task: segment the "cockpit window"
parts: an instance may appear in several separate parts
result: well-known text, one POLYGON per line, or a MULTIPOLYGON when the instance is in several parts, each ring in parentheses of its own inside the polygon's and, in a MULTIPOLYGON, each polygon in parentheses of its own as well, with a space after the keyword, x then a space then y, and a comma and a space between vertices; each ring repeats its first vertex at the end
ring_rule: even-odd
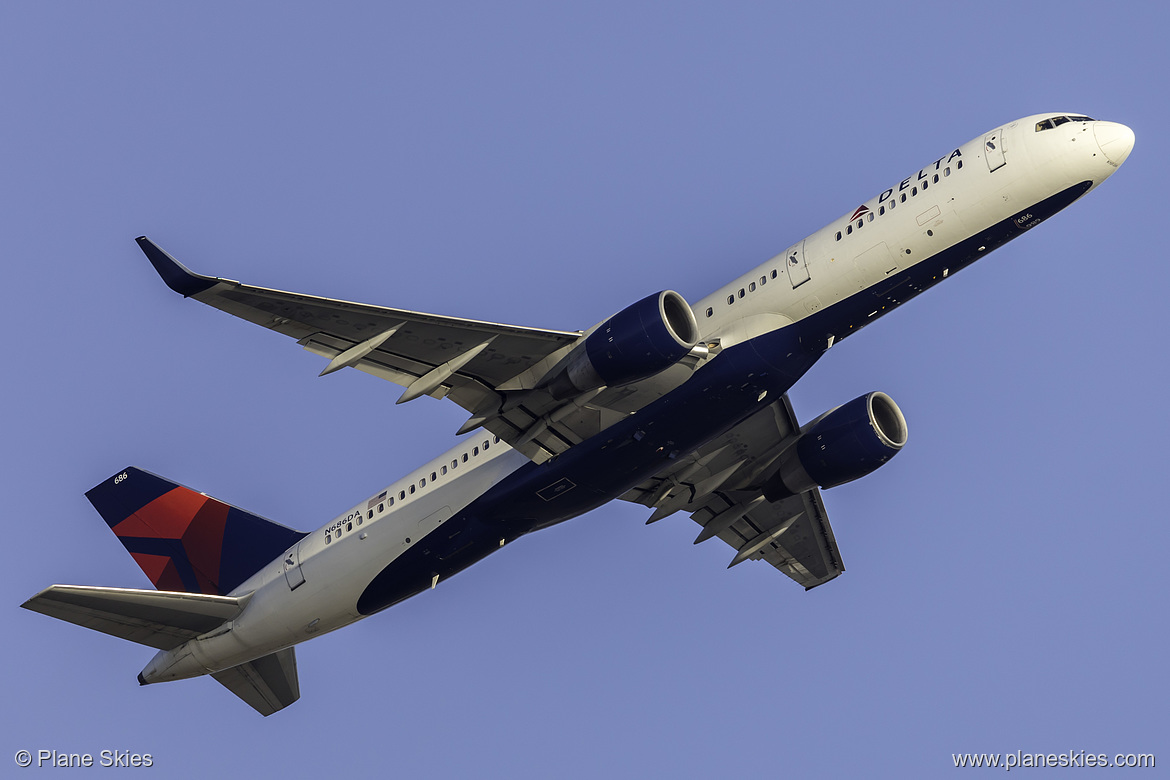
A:
POLYGON ((1086 116, 1072 115, 1074 116, 1060 116, 1048 118, 1037 123, 1035 131, 1038 132, 1054 128, 1070 121, 1077 122, 1081 122, 1096 121, 1091 118, 1086 116))

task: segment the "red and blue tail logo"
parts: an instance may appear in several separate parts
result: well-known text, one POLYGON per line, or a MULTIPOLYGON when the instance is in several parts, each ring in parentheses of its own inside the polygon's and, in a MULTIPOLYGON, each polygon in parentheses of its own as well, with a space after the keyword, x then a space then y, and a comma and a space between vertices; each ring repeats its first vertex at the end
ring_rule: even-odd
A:
POLYGON ((224 596, 306 535, 134 467, 129 467, 85 493, 88 498, 157 589, 224 596))

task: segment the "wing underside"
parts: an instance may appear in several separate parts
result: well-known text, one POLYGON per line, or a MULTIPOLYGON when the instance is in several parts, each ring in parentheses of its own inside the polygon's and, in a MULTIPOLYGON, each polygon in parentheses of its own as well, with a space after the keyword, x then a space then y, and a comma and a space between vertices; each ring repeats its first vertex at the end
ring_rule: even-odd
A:
POLYGON ((678 462, 672 468, 639 485, 621 498, 653 508, 648 522, 655 522, 679 511, 685 511, 702 527, 694 543, 698 544, 717 537, 735 550, 730 567, 748 560, 764 560, 807 589, 821 585, 845 570, 818 488, 771 503, 763 496, 763 484, 773 471, 781 454, 795 442, 801 431, 786 395, 772 404, 678 462))
MULTIPOLYGON (((171 290, 294 339, 305 349, 329 360, 321 375, 351 367, 405 387, 398 402, 422 397, 448 398, 472 414, 460 432, 482 426, 538 461, 561 451, 611 420, 573 408, 536 391, 534 386, 580 339, 583 333, 523 327, 416 312, 269 289, 193 273, 144 236, 137 242, 171 290), (563 440, 539 425, 543 418, 561 411, 561 417, 584 417, 581 429, 563 440)), ((552 429, 567 424, 558 420, 552 429)))
POLYGON ((171 289, 220 310, 293 338, 305 349, 329 360, 321 375, 351 367, 403 386, 398 403, 424 396, 448 398, 471 414, 459 434, 482 426, 538 463, 592 436, 681 384, 705 360, 707 352, 690 356, 650 379, 620 387, 600 389, 575 398, 555 398, 540 383, 583 338, 584 332, 541 329, 449 317, 281 291, 193 273, 146 237, 139 237, 138 244, 171 289))

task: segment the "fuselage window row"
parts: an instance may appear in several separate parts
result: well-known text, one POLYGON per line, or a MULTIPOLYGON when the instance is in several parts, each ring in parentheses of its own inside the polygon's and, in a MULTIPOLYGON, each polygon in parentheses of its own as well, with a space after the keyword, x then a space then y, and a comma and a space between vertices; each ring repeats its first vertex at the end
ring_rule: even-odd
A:
MULTIPOLYGON (((756 291, 757 283, 754 281, 748 284, 747 288, 740 288, 738 292, 738 297, 743 298, 748 293, 756 291)), ((736 293, 727 296, 727 305, 733 305, 736 299, 736 293)), ((768 275, 764 275, 759 278, 758 285, 762 287, 768 281, 768 275)), ((708 307, 705 311, 705 316, 710 319, 714 313, 713 307, 708 307)), ((769 278, 776 279, 778 275, 778 269, 771 269, 769 278)))
MULTIPOLYGON (((854 228, 860 230, 866 221, 874 221, 875 213, 871 211, 867 215, 858 219, 855 226, 851 220, 844 231, 835 231, 835 241, 841 241, 844 236, 853 234, 854 228)), ((908 194, 903 192, 897 200, 891 198, 890 202, 880 206, 876 216, 880 216, 886 214, 888 204, 888 210, 892 211, 898 202, 906 202, 908 194)), ((928 188, 930 183, 938 183, 940 179, 940 174, 934 174, 931 179, 922 181, 921 188, 924 193, 928 188)), ((948 166, 942 171, 942 177, 949 177, 952 169, 948 166)), ((917 196, 918 192, 918 186, 911 188, 909 197, 917 196)), ((961 169, 964 163, 960 160, 956 165, 956 169, 961 169)), ((776 273, 773 272, 773 279, 776 273)))
MULTIPOLYGON (((392 495, 387 498, 387 491, 376 497, 383 500, 378 503, 376 511, 379 515, 395 504, 395 497, 392 495)), ((446 475, 449 469, 445 464, 438 472, 432 471, 429 477, 432 485, 437 481, 439 475, 446 475)), ((500 436, 494 436, 492 440, 484 440, 481 446, 485 453, 488 449, 491 443, 500 443, 500 436)), ((428 483, 425 476, 418 481, 418 489, 424 488, 428 483)), ((372 519, 375 515, 375 509, 371 508, 367 510, 366 519, 372 519)), ((407 490, 399 490, 398 500, 406 500, 407 490)), ((332 540, 332 534, 326 532, 325 543, 330 544, 332 540)), ((353 527, 353 521, 346 523, 345 530, 350 532, 353 527)), ((458 464, 458 459, 451 461, 450 469, 454 470, 458 464)), ((356 522, 360 526, 363 522, 363 518, 359 511, 356 522)), ((409 493, 414 494, 417 487, 412 483, 409 487, 409 493)), ((473 448, 472 455, 477 456, 481 447, 477 446, 473 448)), ((463 453, 462 458, 463 462, 468 462, 468 453, 463 453)), ((338 538, 343 534, 340 527, 335 531, 338 538)))

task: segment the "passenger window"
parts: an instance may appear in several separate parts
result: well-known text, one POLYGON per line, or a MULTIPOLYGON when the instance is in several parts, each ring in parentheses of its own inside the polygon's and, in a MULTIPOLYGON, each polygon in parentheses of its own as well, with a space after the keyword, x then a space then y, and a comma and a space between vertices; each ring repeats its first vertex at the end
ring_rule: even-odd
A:
POLYGON ((730 305, 734 303, 734 295, 729 295, 727 299, 727 304, 730 305))
POLYGON ((777 270, 773 269, 770 274, 773 279, 777 278, 777 270))
POLYGON ((836 240, 839 241, 842 239, 842 232, 837 230, 836 235, 836 240))
POLYGON ((879 208, 879 215, 884 215, 885 211, 885 207, 884 205, 879 208))
POLYGON ((767 278, 766 276, 762 276, 761 278, 760 276, 759 284, 762 286, 766 284, 767 278))
POLYGON ((348 531, 352 531, 352 522, 348 523, 347 522, 346 530, 348 531))
POLYGON ((950 168, 948 167, 944 169, 943 174, 944 177, 949 177, 950 173, 950 168))
POLYGON ((469 457, 467 453, 462 454, 462 460, 463 462, 467 462, 469 457))
POLYGON ((401 500, 405 500, 406 496, 406 494, 405 490, 399 492, 399 499, 401 500))
POLYGON ((913 187, 911 191, 911 196, 916 196, 917 192, 918 192, 917 187, 913 187))
POLYGON ((744 288, 740 288, 738 293, 738 297, 742 299, 745 295, 746 293, 744 288))
POLYGON ((847 226, 846 235, 853 233, 853 228, 852 224, 851 224, 847 226))
POLYGON ((709 306, 706 310, 706 318, 707 316, 709 318, 713 316, 713 308, 709 306))
POLYGON ((374 512, 373 510, 369 510, 368 513, 368 519, 372 519, 374 512))
POLYGON ((939 176, 938 174, 934 174, 932 178, 932 183, 936 183, 937 184, 939 180, 939 176))
POLYGON ((756 286, 755 282, 751 282, 753 283, 750 283, 748 288, 749 292, 754 292, 756 288, 756 286))
POLYGON ((451 463, 451 468, 453 469, 457 468, 457 466, 458 460, 453 460, 451 463))
POLYGON ((489 447, 489 441, 485 440, 482 445, 483 449, 486 453, 489 447))
POLYGON ((925 179, 922 183, 922 190, 925 191, 928 189, 929 182, 925 179))
POLYGON ((437 474, 434 472, 432 472, 430 477, 432 482, 434 482, 437 478, 437 474))
POLYGON ((446 465, 445 465, 441 467, 440 472, 441 475, 446 475, 448 470, 446 465))
POLYGON ((500 437, 498 436, 494 436, 493 441, 495 443, 499 443, 500 441, 500 437))
POLYGON ((379 503, 377 510, 379 513, 383 512, 385 508, 385 504, 383 503, 379 503))
POLYGON ((875 216, 873 212, 872 211, 867 215, 868 221, 872 221, 874 220, 875 216))
POLYGON ((419 486, 420 488, 425 487, 426 483, 426 478, 424 477, 425 478, 421 478, 419 482, 419 486))
POLYGON ((416 490, 415 485, 411 484, 409 487, 409 492, 410 494, 414 494, 416 490))
POLYGON ((902 193, 900 197, 901 202, 905 202, 908 196, 904 193, 902 193))
POLYGON ((956 169, 961 169, 963 166, 963 161, 959 160, 956 165, 956 169))
POLYGON ((477 456, 479 453, 479 449, 478 447, 474 447, 472 453, 473 456, 477 456))

